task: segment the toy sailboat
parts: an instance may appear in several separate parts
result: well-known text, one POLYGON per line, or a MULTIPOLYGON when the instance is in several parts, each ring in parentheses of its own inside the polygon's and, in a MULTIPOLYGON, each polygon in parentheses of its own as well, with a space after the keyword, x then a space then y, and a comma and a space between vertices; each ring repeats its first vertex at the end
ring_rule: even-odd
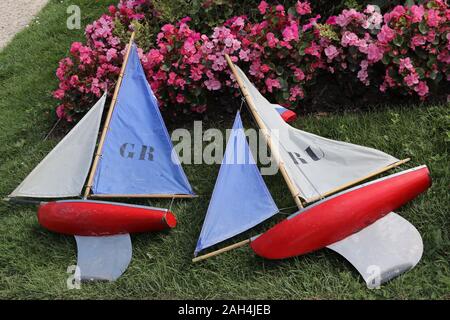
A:
POLYGON ((106 97, 106 92, 84 117, 8 197, 14 200, 72 198, 81 196, 87 180, 83 199, 42 202, 38 210, 38 220, 42 226, 52 231, 76 236, 78 251, 77 262, 82 279, 115 280, 125 271, 131 259, 132 248, 129 233, 155 231, 176 227, 176 218, 168 209, 92 200, 86 198, 144 198, 159 197, 172 198, 193 197, 194 193, 179 162, 158 107, 157 101, 147 81, 138 56, 137 48, 133 41, 134 33, 130 41, 118 81, 95 156, 94 153, 106 97))
MULTIPOLYGON (((374 287, 414 267, 422 256, 423 246, 420 234, 409 222, 392 211, 418 196, 432 184, 427 166, 422 166, 350 188, 365 180, 406 162, 374 149, 324 138, 292 127, 285 122, 276 111, 276 107, 265 99, 242 72, 227 56, 227 61, 239 85, 254 118, 263 132, 277 164, 298 207, 298 211, 260 235, 193 259, 199 261, 226 251, 248 244, 258 256, 270 259, 281 259, 296 256, 327 247, 339 253, 355 266, 369 287, 374 287), (304 204, 312 204, 304 208, 304 204)), ((252 157, 243 157, 249 152, 238 113, 226 150, 224 158, 208 210, 195 251, 195 256, 202 250, 232 237, 249 229, 277 213, 277 208, 263 181, 252 157)))

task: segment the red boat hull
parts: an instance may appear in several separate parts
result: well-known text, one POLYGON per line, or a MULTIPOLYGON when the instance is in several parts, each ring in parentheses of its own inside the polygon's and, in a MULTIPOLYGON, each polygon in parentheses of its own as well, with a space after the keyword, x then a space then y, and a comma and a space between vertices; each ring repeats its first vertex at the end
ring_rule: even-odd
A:
POLYGON ((176 227, 176 219, 174 215, 166 209, 155 208, 117 203, 104 202, 100 201, 79 200, 69 201, 61 201, 51 202, 41 205, 38 210, 38 221, 46 229, 59 233, 72 235, 89 236, 102 236, 119 234, 157 231, 176 227))
POLYGON ((347 191, 313 205, 281 222, 251 241, 251 247, 257 255, 270 259, 282 259, 307 253, 327 246, 343 239, 361 230, 390 212, 410 201, 431 186, 431 179, 428 169, 424 166, 382 179, 373 182, 347 191))

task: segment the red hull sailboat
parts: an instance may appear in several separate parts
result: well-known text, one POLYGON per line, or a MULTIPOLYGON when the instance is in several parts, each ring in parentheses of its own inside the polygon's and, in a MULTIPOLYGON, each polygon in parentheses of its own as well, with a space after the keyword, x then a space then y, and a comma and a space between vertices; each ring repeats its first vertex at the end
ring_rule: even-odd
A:
POLYGON ((58 233, 83 236, 103 236, 119 234, 159 231, 166 229, 174 228, 177 223, 175 216, 168 209, 154 208, 150 207, 99 201, 81 200, 68 200, 45 203, 41 205, 38 210, 38 220, 41 225, 47 229, 58 233))
POLYGON ((423 166, 363 185, 321 201, 302 210, 276 225, 261 235, 252 239, 250 246, 259 256, 270 259, 281 259, 296 256, 320 249, 339 241, 365 228, 389 213, 415 198, 431 186, 431 180, 427 166, 423 166))
POLYGON ((115 280, 124 272, 130 261, 132 248, 129 233, 157 231, 176 227, 176 218, 169 210, 122 203, 89 200, 88 198, 189 198, 195 196, 173 149, 172 143, 159 110, 158 103, 149 85, 140 61, 133 33, 131 37, 98 145, 97 140, 106 98, 106 92, 91 109, 8 197, 16 201, 48 201, 48 199, 64 199, 82 197, 82 199, 47 202, 40 205, 38 212, 38 220, 42 226, 52 231, 75 236, 78 249, 78 259, 77 264, 81 280, 88 279, 115 280))
POLYGON ((239 68, 234 65, 230 57, 225 57, 254 118, 264 135, 265 140, 299 210, 262 234, 197 257, 200 251, 249 229, 279 212, 262 179, 253 162, 240 161, 228 163, 228 159, 246 159, 245 155, 249 153, 239 114, 236 118, 221 168, 195 251, 194 262, 199 261, 247 244, 261 257, 271 259, 283 259, 308 253, 326 247, 344 256, 362 275, 368 287, 376 287, 414 267, 420 260, 423 250, 422 238, 413 225, 393 211, 415 198, 431 186, 430 173, 425 165, 357 186, 370 178, 406 163, 409 159, 400 160, 379 150, 349 143, 329 139, 289 126, 275 104, 270 103, 256 88, 239 68))

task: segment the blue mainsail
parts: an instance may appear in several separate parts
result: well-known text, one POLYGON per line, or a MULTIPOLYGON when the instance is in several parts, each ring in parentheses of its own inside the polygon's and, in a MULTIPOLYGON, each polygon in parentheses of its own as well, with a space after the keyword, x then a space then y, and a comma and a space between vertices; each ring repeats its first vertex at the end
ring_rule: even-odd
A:
POLYGON ((92 189, 93 193, 99 195, 132 195, 185 194, 194 195, 192 189, 180 164, 159 110, 157 101, 146 79, 135 44, 133 44, 131 50, 109 127, 101 154, 101 159, 97 168, 92 189))
POLYGON ((249 149, 243 128, 239 112, 238 111, 229 139, 206 216, 195 251, 195 255, 205 248, 211 246, 247 230, 251 228, 279 212, 261 175, 249 149))

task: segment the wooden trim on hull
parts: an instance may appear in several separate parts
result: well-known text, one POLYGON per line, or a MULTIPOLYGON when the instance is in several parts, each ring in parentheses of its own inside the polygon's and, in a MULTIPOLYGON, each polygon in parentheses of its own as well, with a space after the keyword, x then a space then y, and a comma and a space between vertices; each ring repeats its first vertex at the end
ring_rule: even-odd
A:
POLYGON ((308 204, 325 198, 339 192, 343 190, 351 187, 362 182, 378 175, 392 169, 404 164, 410 161, 410 158, 405 158, 407 159, 400 160, 394 163, 380 169, 368 175, 361 178, 356 179, 345 184, 341 186, 324 193, 320 196, 312 198, 307 199, 306 202, 308 204))

